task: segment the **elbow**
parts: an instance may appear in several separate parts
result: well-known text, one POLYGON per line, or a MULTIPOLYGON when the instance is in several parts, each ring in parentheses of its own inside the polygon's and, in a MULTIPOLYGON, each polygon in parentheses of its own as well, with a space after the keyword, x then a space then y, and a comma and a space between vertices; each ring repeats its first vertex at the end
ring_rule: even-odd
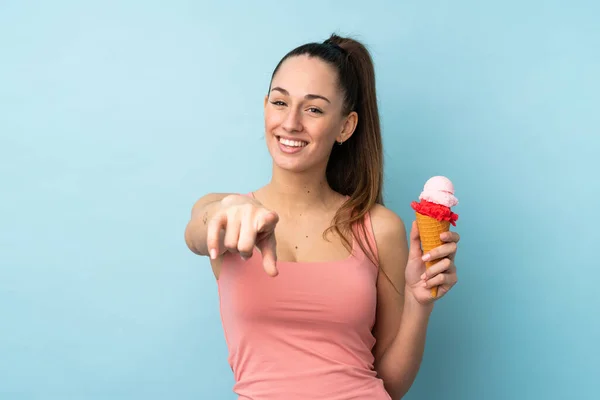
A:
POLYGON ((392 400, 400 400, 407 394, 413 383, 416 377, 416 374, 407 371, 403 371, 396 369, 391 369, 387 369, 379 370, 378 377, 383 381, 384 387, 392 400))
POLYGON ((386 384, 384 381, 384 386, 391 399, 392 400, 401 400, 408 390, 404 390, 400 384, 386 384))

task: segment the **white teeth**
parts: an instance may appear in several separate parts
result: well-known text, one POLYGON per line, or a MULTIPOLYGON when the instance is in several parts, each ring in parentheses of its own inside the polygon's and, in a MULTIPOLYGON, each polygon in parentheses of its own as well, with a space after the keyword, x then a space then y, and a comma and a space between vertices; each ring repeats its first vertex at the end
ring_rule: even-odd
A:
POLYGON ((279 138, 279 141, 283 144, 290 147, 303 147, 307 145, 307 143, 308 142, 291 140, 283 138, 279 138))

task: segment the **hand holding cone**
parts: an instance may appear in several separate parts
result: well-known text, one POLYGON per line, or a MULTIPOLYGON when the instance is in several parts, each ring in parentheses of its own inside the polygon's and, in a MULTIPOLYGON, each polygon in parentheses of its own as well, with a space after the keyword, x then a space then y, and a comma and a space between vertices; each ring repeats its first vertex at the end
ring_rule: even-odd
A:
MULTIPOLYGON (((429 179, 426 183, 422 192, 419 197, 420 202, 412 202, 411 206, 415 211, 423 253, 427 253, 433 249, 442 245, 443 243, 440 237, 442 233, 449 231, 450 224, 455 226, 458 215, 451 211, 451 207, 455 206, 459 202, 454 195, 454 188, 452 183, 448 178, 441 176, 436 176, 429 179)), ((432 260, 426 262, 426 268, 428 269, 440 260, 432 260)), ((437 286, 431 289, 431 294, 433 298, 437 298, 437 286)))

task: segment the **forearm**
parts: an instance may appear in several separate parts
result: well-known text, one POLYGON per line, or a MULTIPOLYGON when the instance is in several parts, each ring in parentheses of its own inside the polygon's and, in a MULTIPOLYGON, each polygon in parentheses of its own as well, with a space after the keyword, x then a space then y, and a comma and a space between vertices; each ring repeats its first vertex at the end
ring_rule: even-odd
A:
POLYGON ((222 199, 229 195, 224 193, 207 194, 197 201, 192 210, 192 214, 190 220, 187 225, 185 231, 185 240, 189 249, 196 254, 201 255, 208 255, 207 242, 207 233, 208 223, 219 207, 222 199))
POLYGON ((434 305, 424 306, 418 303, 407 290, 406 292, 400 327, 395 338, 383 354, 376 368, 385 385, 393 400, 402 398, 408 391, 416 378, 423 356, 429 319, 434 305))

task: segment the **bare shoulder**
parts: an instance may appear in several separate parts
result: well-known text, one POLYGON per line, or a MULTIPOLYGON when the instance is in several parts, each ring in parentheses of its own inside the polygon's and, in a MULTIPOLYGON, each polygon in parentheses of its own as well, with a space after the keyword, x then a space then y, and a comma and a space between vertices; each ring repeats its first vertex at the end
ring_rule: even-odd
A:
POLYGON ((384 256, 391 249, 397 248, 401 245, 406 243, 406 228, 402 219, 393 211, 381 205, 377 204, 372 208, 370 212, 374 235, 376 240, 380 256, 384 256))
POLYGON ((397 288, 402 288, 404 285, 404 272, 408 257, 408 242, 406 234, 406 228, 402 219, 393 211, 381 205, 376 205, 371 210, 371 217, 376 244, 378 252, 379 268, 384 271, 386 276, 392 280, 393 285, 397 288))

